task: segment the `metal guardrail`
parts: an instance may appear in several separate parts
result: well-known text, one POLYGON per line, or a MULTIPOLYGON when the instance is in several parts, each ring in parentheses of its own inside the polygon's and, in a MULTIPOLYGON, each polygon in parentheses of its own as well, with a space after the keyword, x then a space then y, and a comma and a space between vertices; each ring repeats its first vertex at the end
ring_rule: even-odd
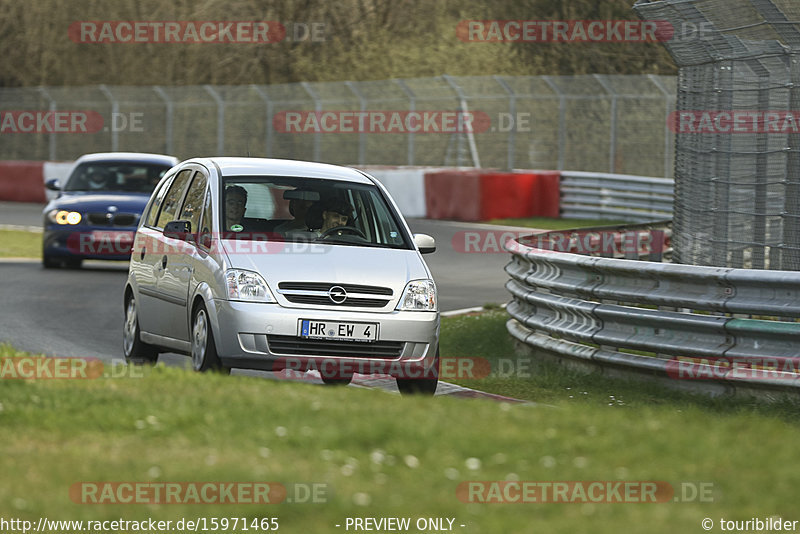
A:
MULTIPOLYGON (((507 322, 508 333, 535 352, 557 357, 560 361, 581 362, 626 373, 655 375, 676 384, 682 379, 691 379, 695 390, 713 389, 759 391, 800 391, 800 273, 792 272, 693 266, 568 253, 552 244, 563 241, 560 231, 511 240, 504 244, 513 257, 505 268, 511 279, 505 284, 513 299, 506 308, 512 318, 507 322)), ((649 225, 654 235, 669 235, 669 226, 663 222, 649 225)), ((598 230, 623 235, 632 233, 632 227, 598 230)), ((638 225, 634 231, 639 232, 648 225, 638 225)), ((649 257, 650 252, 645 250, 638 257, 649 257)))
POLYGON ((674 183, 673 179, 641 176, 573 171, 561 171, 561 209, 563 217, 588 219, 617 219, 629 221, 656 221, 672 218, 674 191, 674 183))

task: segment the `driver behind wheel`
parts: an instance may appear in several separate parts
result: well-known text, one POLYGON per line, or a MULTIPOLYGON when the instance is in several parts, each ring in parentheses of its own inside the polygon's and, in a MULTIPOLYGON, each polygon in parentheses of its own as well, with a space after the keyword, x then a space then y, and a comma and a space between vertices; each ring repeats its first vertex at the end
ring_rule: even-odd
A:
POLYGON ((348 226, 348 224, 353 218, 354 209, 348 202, 337 199, 333 199, 326 202, 322 208, 322 225, 320 229, 320 236, 327 231, 337 227, 348 226))

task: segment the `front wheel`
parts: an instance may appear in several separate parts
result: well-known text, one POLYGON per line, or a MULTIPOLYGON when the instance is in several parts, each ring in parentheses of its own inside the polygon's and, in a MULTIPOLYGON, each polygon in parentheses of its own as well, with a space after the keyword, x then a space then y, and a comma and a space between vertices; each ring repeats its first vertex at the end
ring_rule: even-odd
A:
POLYGON ((440 359, 438 346, 433 366, 429 370, 425 372, 423 378, 403 378, 397 377, 396 380, 398 389, 402 395, 417 395, 432 396, 435 394, 438 384, 440 359))
POLYGON ((207 311, 204 305, 200 303, 193 314, 192 326, 191 349, 192 366, 194 370, 199 372, 216 371, 225 374, 230 374, 230 369, 223 366, 218 356, 212 330, 207 311))
POLYGON ((132 293, 128 298, 125 308, 125 320, 123 332, 123 347, 125 359, 129 363, 141 365, 142 364, 155 363, 158 358, 158 353, 155 348, 141 341, 136 301, 132 293))

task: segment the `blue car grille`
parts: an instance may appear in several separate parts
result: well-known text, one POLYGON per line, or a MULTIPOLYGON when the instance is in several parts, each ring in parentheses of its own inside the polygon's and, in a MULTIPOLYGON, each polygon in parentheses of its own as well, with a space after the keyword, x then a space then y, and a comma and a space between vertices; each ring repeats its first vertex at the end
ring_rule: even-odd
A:
POLYGON ((97 226, 105 226, 128 227, 135 226, 138 219, 138 215, 134 213, 87 213, 86 216, 90 224, 97 226))

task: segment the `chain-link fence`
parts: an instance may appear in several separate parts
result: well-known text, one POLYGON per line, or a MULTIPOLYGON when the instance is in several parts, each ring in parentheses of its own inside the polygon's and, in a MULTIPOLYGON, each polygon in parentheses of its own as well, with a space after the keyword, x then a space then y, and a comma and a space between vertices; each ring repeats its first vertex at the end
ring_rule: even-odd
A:
POLYGON ((643 20, 666 20, 675 28, 693 28, 693 39, 674 39, 665 44, 679 67, 678 112, 672 128, 677 132, 676 181, 674 216, 674 261, 699 265, 800 270, 800 87, 800 4, 795 0, 667 0, 652 2, 640 0, 634 8, 643 20))
POLYGON ((666 122, 675 105, 676 79, 668 76, 584 76, 517 76, 438 77, 383 81, 308 83, 261 86, 103 86, 43 88, 0 88, 0 159, 69 160, 87 152, 117 150, 168 153, 183 158, 201 155, 250 155, 314 160, 342 164, 379 165, 448 165, 517 168, 565 169, 671 177, 674 158, 673 139, 666 122), (48 129, 56 120, 48 112, 90 113, 89 128, 48 129), (471 126, 459 127, 458 119, 466 113, 471 126))

